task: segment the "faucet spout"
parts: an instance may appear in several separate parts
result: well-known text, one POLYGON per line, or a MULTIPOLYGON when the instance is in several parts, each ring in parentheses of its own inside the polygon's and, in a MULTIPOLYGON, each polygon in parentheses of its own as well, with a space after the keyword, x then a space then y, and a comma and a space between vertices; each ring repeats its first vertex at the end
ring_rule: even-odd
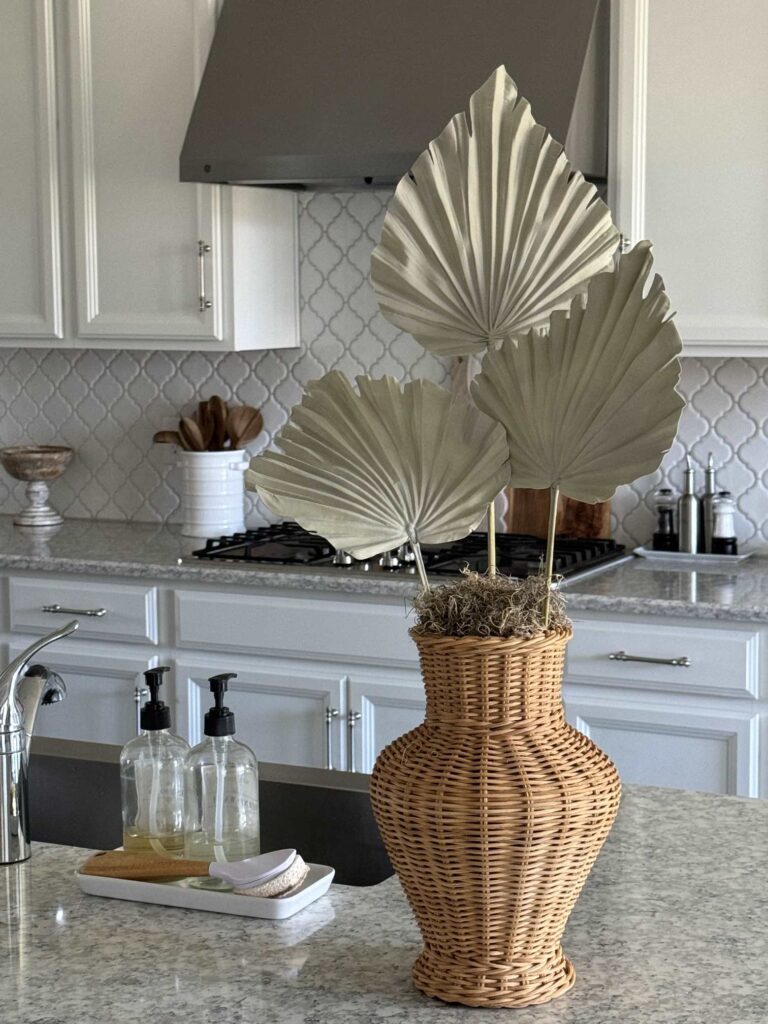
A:
POLYGON ((50 672, 42 666, 33 666, 28 676, 28 685, 21 693, 20 684, 32 658, 47 645, 72 633, 79 627, 78 620, 73 620, 59 629, 36 641, 13 661, 0 675, 0 864, 11 864, 26 860, 31 854, 28 796, 28 783, 29 743, 38 707, 44 695, 60 699, 65 692, 50 672))
POLYGON ((18 732, 26 729, 24 705, 19 701, 19 684, 31 659, 41 650, 50 644, 71 634, 79 628, 79 621, 73 620, 55 631, 36 641, 20 655, 16 657, 0 675, 0 735, 18 732))

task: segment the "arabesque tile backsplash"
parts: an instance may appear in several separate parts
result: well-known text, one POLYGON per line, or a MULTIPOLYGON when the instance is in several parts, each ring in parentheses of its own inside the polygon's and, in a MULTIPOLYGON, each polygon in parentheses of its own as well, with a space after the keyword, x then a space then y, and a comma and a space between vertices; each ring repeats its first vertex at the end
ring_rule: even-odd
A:
MULTIPOLYGON (((54 505, 67 516, 154 521, 180 519, 177 475, 170 446, 152 446, 154 431, 175 425, 179 410, 215 393, 262 408, 269 438, 281 427, 307 382, 334 368, 350 373, 392 374, 401 380, 420 375, 445 384, 449 375, 447 362, 426 353, 415 341, 387 323, 379 313, 367 276, 370 253, 378 235, 389 193, 305 194, 300 197, 301 311, 301 349, 231 354, 0 349, 0 444, 61 442, 73 446, 77 454, 66 474, 52 485, 54 505)), ((649 496, 662 478, 680 487, 684 452, 688 448, 700 468, 712 450, 718 470, 718 485, 734 491, 740 512, 739 536, 744 549, 768 547, 768 436, 768 359, 684 359, 682 389, 688 401, 677 440, 659 473, 620 490, 614 500, 616 536, 631 545, 647 542, 654 527, 649 496)), ((2 473, 0 477, 0 506, 5 513, 18 509, 24 489, 2 473)), ((248 523, 255 525, 271 517, 249 496, 248 523)), ((269 442, 264 434, 250 448, 255 452, 269 442)))

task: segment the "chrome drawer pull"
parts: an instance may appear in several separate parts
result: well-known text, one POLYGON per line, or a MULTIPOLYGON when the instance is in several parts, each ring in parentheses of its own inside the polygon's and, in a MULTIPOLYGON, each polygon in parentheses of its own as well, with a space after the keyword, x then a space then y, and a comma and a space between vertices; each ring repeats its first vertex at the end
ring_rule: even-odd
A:
POLYGON ((666 665, 678 667, 691 667, 691 660, 686 656, 678 658, 668 658, 670 659, 630 655, 623 651, 608 654, 609 659, 626 662, 630 661, 637 662, 666 665))
POLYGON ((45 613, 74 615, 90 617, 102 617, 107 614, 107 609, 103 608, 89 609, 78 609, 63 607, 58 604, 43 606, 41 610, 45 613))

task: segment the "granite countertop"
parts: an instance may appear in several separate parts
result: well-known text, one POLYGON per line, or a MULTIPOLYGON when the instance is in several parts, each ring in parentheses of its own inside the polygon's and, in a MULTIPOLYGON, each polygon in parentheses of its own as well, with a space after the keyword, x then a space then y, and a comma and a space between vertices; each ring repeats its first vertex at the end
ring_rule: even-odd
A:
POLYGON ((366 890, 333 885, 330 894, 285 922, 269 922, 109 900, 82 895, 71 873, 85 852, 67 847, 36 845, 30 862, 0 868, 0 983, 4 1024, 88 1024, 107 1020, 117 1024, 268 1024, 454 1024, 498 1024, 502 1017, 518 1024, 764 1024, 768 1017, 768 899, 762 870, 768 848, 768 802, 628 786, 616 824, 569 922, 563 945, 576 966, 577 981, 570 993, 547 1005, 509 1012, 451 1007, 421 995, 410 983, 409 970, 421 942, 398 883, 394 878, 366 890))
MULTIPOLYGON (((416 593, 418 584, 414 578, 301 567, 244 567, 194 561, 190 554, 202 542, 181 535, 179 526, 97 520, 69 520, 52 535, 14 527, 11 516, 0 516, 0 569, 131 577, 245 586, 252 590, 272 589, 354 594, 400 598, 416 593)), ((754 557, 731 567, 698 569, 631 558, 580 579, 567 581, 564 590, 570 612, 593 611, 602 613, 668 615, 692 618, 768 622, 768 557, 754 557)))

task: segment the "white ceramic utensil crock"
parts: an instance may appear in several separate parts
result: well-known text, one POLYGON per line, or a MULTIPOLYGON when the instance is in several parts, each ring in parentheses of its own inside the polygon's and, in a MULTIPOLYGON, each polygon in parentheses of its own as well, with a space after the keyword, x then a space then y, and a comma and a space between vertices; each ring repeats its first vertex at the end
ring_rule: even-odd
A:
POLYGON ((249 463, 248 453, 239 449, 216 452, 179 451, 178 458, 182 476, 182 509, 184 517, 182 535, 203 538, 216 537, 244 530, 244 473, 249 463))

